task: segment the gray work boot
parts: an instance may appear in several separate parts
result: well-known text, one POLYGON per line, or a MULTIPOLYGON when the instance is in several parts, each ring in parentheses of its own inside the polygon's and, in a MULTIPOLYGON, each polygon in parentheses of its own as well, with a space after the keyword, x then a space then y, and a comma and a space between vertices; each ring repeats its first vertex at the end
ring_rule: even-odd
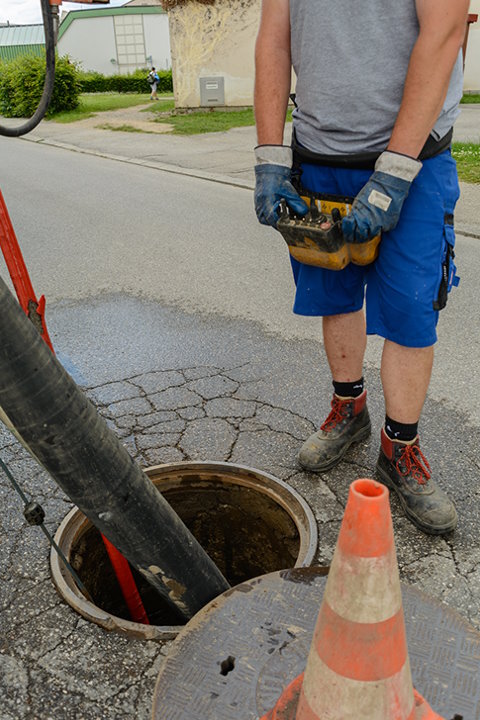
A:
POLYGON ((381 448, 376 468, 380 481, 388 487, 395 491, 407 516, 415 525, 426 533, 436 535, 448 533, 456 527, 458 519, 454 504, 443 491, 439 489, 431 478, 430 467, 419 446, 418 436, 410 443, 391 440, 382 428, 381 439, 381 448))
POLYGON ((331 406, 331 411, 319 430, 308 438, 301 448, 298 459, 301 466, 309 471, 324 472, 336 465, 344 456, 351 444, 365 439, 370 435, 371 425, 366 403, 366 389, 358 398, 341 398, 334 394, 331 406))

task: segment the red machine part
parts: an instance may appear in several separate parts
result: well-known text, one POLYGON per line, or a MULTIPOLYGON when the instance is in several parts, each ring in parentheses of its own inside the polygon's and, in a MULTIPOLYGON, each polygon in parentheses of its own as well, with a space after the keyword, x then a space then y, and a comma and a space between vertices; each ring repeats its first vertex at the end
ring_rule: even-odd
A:
MULTIPOLYGON (((13 228, 3 196, 0 190, 0 246, 21 307, 36 327, 41 336, 54 354, 54 350, 45 324, 45 298, 43 294, 38 302, 13 228)), ((113 568, 132 619, 137 623, 150 624, 128 562, 121 554, 106 538, 102 536, 113 568)))
POLYGON ((28 273, 7 209, 3 196, 0 190, 0 244, 10 276, 16 292, 21 307, 39 331, 41 336, 53 352, 53 347, 45 323, 45 296, 41 296, 40 301, 37 301, 28 273))

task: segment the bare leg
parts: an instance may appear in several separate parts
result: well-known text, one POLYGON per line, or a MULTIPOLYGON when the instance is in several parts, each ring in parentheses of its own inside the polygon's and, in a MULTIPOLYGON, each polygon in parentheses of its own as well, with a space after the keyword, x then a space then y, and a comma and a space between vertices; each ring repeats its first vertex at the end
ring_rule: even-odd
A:
MULTIPOLYGON (((339 463, 351 445, 365 439, 370 435, 371 425, 366 403, 366 392, 356 398, 334 398, 331 411, 322 426, 305 441, 299 453, 299 462, 305 469, 316 472, 325 472, 339 463)), ((354 313, 324 317, 323 322, 324 343, 328 361, 333 379, 339 382, 354 382, 363 376, 363 360, 366 344, 365 316, 362 310, 354 313)))
POLYGON ((361 378, 363 374, 363 361, 366 345, 365 318, 363 310, 352 313, 323 317, 323 332, 325 349, 333 380, 340 382, 353 382, 361 378))
POLYGON ((411 424, 418 422, 426 396, 430 380, 433 363, 434 347, 418 348, 405 347, 387 340, 384 344, 381 367, 381 376, 385 399, 386 415, 400 423, 411 424))

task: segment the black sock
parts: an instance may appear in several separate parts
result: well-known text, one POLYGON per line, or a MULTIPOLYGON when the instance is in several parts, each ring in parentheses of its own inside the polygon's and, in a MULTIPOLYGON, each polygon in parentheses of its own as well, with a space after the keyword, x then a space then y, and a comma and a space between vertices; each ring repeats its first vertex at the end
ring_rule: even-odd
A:
POLYGON ((386 416, 385 419, 385 431, 388 437, 392 440, 398 440, 407 442, 414 440, 418 432, 418 423, 408 424, 400 423, 386 416))
POLYGON ((362 376, 360 379, 354 382, 339 382, 332 380, 335 394, 341 397, 359 397, 363 393, 364 389, 364 379, 362 376))

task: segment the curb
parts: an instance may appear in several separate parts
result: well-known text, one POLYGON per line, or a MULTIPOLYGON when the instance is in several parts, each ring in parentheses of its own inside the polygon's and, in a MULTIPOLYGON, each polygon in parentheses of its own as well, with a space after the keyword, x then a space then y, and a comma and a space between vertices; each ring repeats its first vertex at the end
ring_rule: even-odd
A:
POLYGON ((189 168, 181 168, 176 166, 163 163, 145 161, 125 156, 120 156, 82 148, 69 144, 42 138, 35 139, 23 136, 20 139, 25 141, 59 148, 74 152, 100 157, 111 160, 150 168, 174 174, 181 175, 232 186, 248 190, 254 190, 255 185, 253 181, 236 179, 230 176, 211 173, 189 168))
POLYGON ((470 226, 464 226, 460 223, 456 223, 455 230, 456 235, 460 235, 465 237, 469 237, 473 238, 480 239, 480 228, 474 229, 470 226))

